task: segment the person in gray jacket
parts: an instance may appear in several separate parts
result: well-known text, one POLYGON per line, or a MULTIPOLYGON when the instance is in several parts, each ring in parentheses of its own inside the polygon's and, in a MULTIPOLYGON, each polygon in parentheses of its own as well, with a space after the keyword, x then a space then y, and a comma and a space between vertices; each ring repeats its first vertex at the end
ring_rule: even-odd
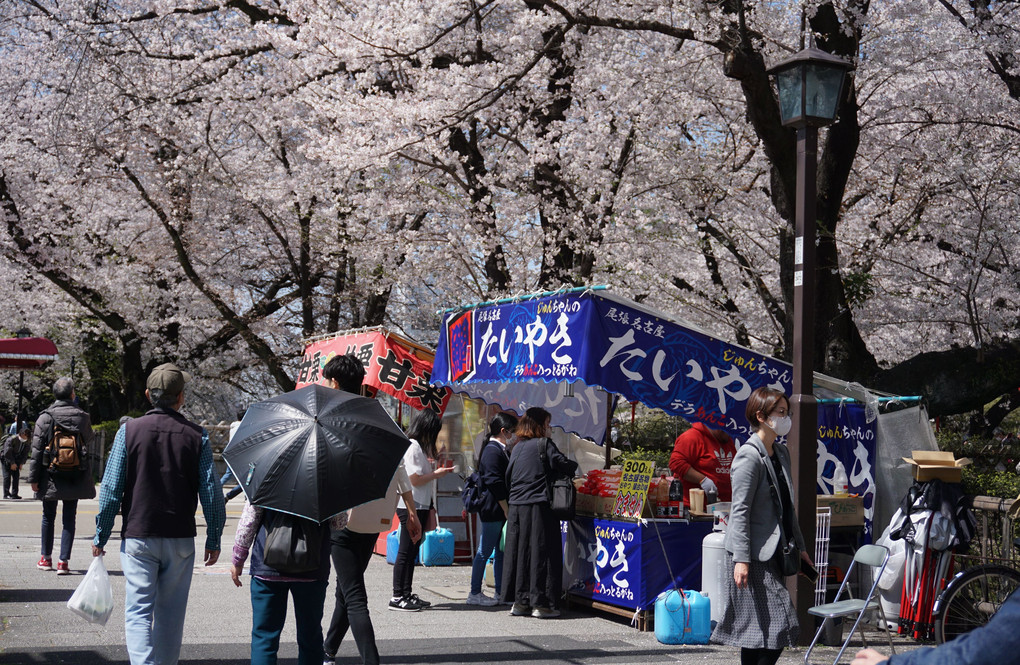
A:
POLYGON ((30 445, 29 438, 30 430, 27 424, 23 424, 21 430, 16 434, 12 434, 5 439, 0 457, 4 471, 3 476, 3 498, 17 500, 21 499, 19 492, 20 471, 26 462, 30 451, 30 445))
POLYGON ((753 433, 737 451, 731 467, 732 501, 725 539, 726 563, 734 572, 727 585, 725 614, 712 634, 712 641, 741 648, 741 665, 774 665, 784 647, 797 645, 800 627, 779 565, 783 550, 780 533, 794 542, 803 560, 811 564, 794 510, 790 454, 786 446, 775 441, 790 431, 789 401, 781 391, 759 387, 748 399, 745 414, 753 433))
POLYGON ((42 499, 43 513, 41 532, 41 557, 37 565, 40 570, 53 570, 52 555, 57 502, 63 502, 61 545, 57 571, 59 575, 70 574, 69 563, 75 531, 78 500, 95 498, 96 490, 91 468, 90 455, 93 451, 94 436, 89 415, 75 404, 74 382, 69 377, 60 377, 53 385, 54 402, 37 417, 33 434, 31 456, 28 469, 28 479, 37 498, 42 499), (48 468, 47 450, 53 437, 55 423, 66 431, 77 432, 81 446, 80 467, 72 473, 54 473, 48 468))

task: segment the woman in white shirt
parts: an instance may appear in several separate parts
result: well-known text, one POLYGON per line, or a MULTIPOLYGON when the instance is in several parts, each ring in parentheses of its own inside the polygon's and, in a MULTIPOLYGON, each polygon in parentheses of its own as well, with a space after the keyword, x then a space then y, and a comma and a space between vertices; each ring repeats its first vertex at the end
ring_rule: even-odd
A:
MULTIPOLYGON (((435 480, 453 471, 453 468, 441 467, 435 470, 433 461, 438 454, 436 442, 443 423, 437 414, 428 408, 417 414, 413 419, 407 433, 412 442, 403 456, 403 463, 410 479, 416 512, 423 529, 427 523, 435 492, 435 480)), ((397 611, 418 611, 429 606, 430 602, 421 600, 412 590, 415 562, 418 556, 421 541, 414 542, 407 528, 408 510, 398 507, 397 515, 401 525, 398 550, 393 570, 393 595, 388 608, 397 611)))

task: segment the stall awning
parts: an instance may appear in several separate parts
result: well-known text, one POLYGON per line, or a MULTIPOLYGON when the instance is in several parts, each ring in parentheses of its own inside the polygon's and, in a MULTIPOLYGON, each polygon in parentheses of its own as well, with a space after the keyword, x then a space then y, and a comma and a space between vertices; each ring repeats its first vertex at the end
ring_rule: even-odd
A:
POLYGON ((485 303, 445 312, 432 376, 435 383, 480 399, 500 387, 512 383, 516 401, 527 406, 542 406, 553 412, 553 424, 580 433, 579 419, 590 418, 589 431, 605 430, 605 411, 585 401, 588 388, 596 388, 671 414, 727 431, 742 441, 749 434, 744 415, 745 402, 755 388, 769 385, 790 394, 792 381, 790 364, 720 340, 694 327, 604 290, 578 290, 504 302, 485 303))
POLYGON ((39 337, 16 338, 0 339, 0 369, 13 370, 35 370, 58 358, 57 347, 51 340, 39 337))
POLYGON ((444 411, 450 395, 449 389, 431 385, 433 352, 401 336, 381 328, 368 328, 333 334, 307 341, 295 387, 299 388, 314 383, 326 383, 321 376, 322 367, 335 355, 353 354, 361 360, 366 370, 364 384, 374 390, 380 390, 416 409, 430 408, 440 414, 444 411))

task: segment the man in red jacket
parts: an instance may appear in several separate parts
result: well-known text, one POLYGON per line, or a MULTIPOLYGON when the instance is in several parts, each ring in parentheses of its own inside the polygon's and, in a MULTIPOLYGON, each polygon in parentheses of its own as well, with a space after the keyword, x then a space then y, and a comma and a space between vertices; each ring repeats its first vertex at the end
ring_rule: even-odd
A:
POLYGON ((731 501, 730 467, 737 449, 731 437, 721 430, 714 430, 701 423, 695 423, 692 427, 677 438, 669 462, 669 466, 675 477, 684 480, 684 506, 690 508, 689 489, 700 486, 708 494, 715 492, 718 501, 731 501))

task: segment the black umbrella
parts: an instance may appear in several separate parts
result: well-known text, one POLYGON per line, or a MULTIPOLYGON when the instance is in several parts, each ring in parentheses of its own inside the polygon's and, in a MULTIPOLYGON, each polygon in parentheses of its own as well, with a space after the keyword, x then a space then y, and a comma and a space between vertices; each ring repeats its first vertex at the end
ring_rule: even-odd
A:
POLYGON ((408 439, 377 401, 314 384, 255 404, 249 407, 232 439, 223 452, 223 457, 253 505, 278 510, 321 522, 353 506, 383 497, 409 443, 408 439))

